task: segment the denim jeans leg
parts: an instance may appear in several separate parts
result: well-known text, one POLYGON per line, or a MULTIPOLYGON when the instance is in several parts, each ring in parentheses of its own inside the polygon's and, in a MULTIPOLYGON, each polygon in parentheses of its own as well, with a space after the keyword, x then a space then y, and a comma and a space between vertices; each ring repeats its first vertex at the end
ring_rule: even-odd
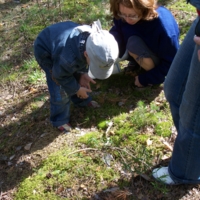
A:
POLYGON ((172 157, 169 166, 169 173, 172 178, 176 183, 191 184, 195 184, 200 183, 200 159, 199 155, 200 149, 200 92, 200 78, 199 80, 200 72, 200 63, 197 56, 197 47, 193 41, 194 33, 195 21, 188 33, 179 50, 174 60, 165 82, 165 91, 166 97, 169 102, 174 122, 177 129, 178 133, 174 146, 172 157))
POLYGON ((185 89, 185 86, 187 81, 190 65, 191 60, 194 50, 195 46, 193 42, 194 32, 195 25, 197 21, 195 21, 189 31, 187 35, 181 45, 175 57, 168 73, 165 80, 164 85, 164 91, 167 101, 169 102, 172 115, 175 126, 178 132, 179 128, 179 118, 180 120, 179 113, 179 108, 182 100, 182 96, 185 89))
POLYGON ((61 86, 56 84, 54 80, 52 78, 51 70, 47 67, 42 66, 42 69, 45 71, 46 75, 47 82, 48 88, 50 95, 50 120, 53 126, 56 127, 57 127, 64 124, 69 122, 70 114, 70 99, 61 86))
POLYGON ((70 112, 70 98, 65 92, 60 85, 57 85, 55 81, 52 79, 52 75, 51 73, 53 62, 51 56, 51 55, 48 51, 44 49, 40 43, 40 39, 36 39, 35 43, 34 44, 34 54, 36 59, 38 63, 45 73, 46 75, 46 79, 50 96, 50 120, 53 126, 57 127, 69 122, 70 112))
POLYGON ((177 137, 175 143, 172 158, 170 164, 169 171, 170 169, 170 174, 174 180, 180 183, 200 183, 200 122, 200 92, 199 87, 200 89, 200 81, 199 77, 200 75, 200 63, 197 57, 197 49, 196 47, 191 63, 191 65, 187 82, 183 95, 182 100, 179 111, 180 116, 179 125, 179 129, 177 137))

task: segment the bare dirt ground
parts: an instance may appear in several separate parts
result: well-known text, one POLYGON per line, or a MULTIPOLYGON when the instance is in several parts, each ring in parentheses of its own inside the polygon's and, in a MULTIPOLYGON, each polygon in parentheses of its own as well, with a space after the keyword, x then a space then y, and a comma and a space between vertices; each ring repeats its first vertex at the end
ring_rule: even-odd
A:
MULTIPOLYGON (((77 138, 73 135, 68 135, 60 133, 50 125, 48 117, 49 117, 49 109, 48 94, 46 85, 41 85, 36 88, 30 88, 23 85, 23 81, 20 80, 14 83, 0 84, 0 200, 10 200, 14 198, 13 194, 16 190, 20 182, 25 178, 29 177, 33 173, 33 169, 37 166, 51 153, 61 148, 65 145, 73 145, 73 141, 77 138), (31 99, 41 95, 41 94, 45 94, 46 100, 38 103, 37 108, 35 112, 27 114, 29 110, 29 103, 31 99), (26 113, 20 112, 26 108, 26 113), (40 114, 45 112, 47 115, 40 114), (27 126, 23 125, 27 123, 27 126)), ((92 187, 88 189, 88 199, 109 200, 125 199, 142 200, 200 200, 200 185, 191 185, 165 186, 169 191, 165 194, 159 190, 155 190, 155 186, 151 185, 151 180, 147 180, 145 177, 139 176, 133 177, 129 179, 122 179, 117 183, 110 183, 107 190, 101 191, 97 191, 94 195, 92 187), (121 189, 116 186, 126 181, 127 188, 121 189)), ((4 12, 9 12, 19 6, 23 6, 23 4, 16 4, 12 2, 8 2, 1 0, 0 3, 1 9, 0 7, 1 16, 3 16, 4 12)), ((84 111, 73 110, 73 114, 74 118, 81 119, 84 111)), ((165 160, 163 163, 159 163, 159 165, 167 165, 169 161, 165 160)), ((83 128, 82 131, 86 131, 89 129, 83 128)), ((16 66, 14 63, 13 71, 16 66)), ((74 196, 75 198, 76 191, 74 191, 74 196)))

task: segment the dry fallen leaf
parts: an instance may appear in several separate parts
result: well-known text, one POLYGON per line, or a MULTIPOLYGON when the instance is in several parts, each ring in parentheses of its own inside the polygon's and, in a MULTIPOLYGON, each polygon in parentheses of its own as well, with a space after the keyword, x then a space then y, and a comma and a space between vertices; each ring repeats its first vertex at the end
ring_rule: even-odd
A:
POLYGON ((61 186, 57 189, 56 193, 58 194, 64 191, 64 187, 62 186, 61 186))
POLYGON ((34 93, 35 93, 39 90, 32 87, 30 89, 29 87, 29 92, 34 93))
POLYGON ((30 150, 32 143, 28 143, 24 148, 26 150, 30 150))
POLYGON ((97 86, 95 88, 96 90, 100 88, 102 86, 99 84, 94 85, 97 86))
POLYGON ((173 147, 166 141, 165 142, 164 138, 161 138, 160 140, 165 146, 168 150, 173 151, 173 147))
POLYGON ((170 158, 172 156, 170 155, 165 155, 164 156, 163 155, 161 159, 163 160, 166 160, 170 158))

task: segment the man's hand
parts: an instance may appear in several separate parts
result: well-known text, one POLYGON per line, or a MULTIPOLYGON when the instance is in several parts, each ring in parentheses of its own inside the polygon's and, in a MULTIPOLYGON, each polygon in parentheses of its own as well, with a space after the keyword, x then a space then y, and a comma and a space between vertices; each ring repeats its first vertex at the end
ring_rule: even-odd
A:
MULTIPOLYGON (((200 45, 200 37, 199 37, 195 35, 194 38, 194 42, 198 45, 200 45)), ((198 57, 199 62, 200 60, 200 48, 197 53, 198 57)))
POLYGON ((80 87, 80 88, 77 93, 76 93, 78 98, 84 99, 88 98, 88 94, 86 94, 92 92, 92 90, 90 89, 88 89, 84 87, 80 87))
POLYGON ((140 84, 138 76, 136 76, 135 79, 135 85, 138 87, 142 87, 144 86, 140 84))
POLYGON ((87 73, 83 73, 85 74, 81 74, 79 81, 80 86, 83 87, 90 89, 91 89, 90 84, 90 82, 94 84, 96 84, 96 83, 93 79, 89 77, 87 73))

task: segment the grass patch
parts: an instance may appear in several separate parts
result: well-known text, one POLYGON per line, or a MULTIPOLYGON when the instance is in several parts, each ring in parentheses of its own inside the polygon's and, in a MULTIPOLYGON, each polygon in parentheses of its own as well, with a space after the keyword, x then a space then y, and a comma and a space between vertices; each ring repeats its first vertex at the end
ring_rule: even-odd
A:
POLYGON ((34 170, 34 174, 28 179, 26 179, 22 182, 17 194, 16 193, 15 199, 60 199, 69 191, 76 191, 76 196, 69 198, 65 199, 72 199, 83 198, 81 191, 86 189, 89 184, 93 184, 93 188, 100 189, 107 187, 101 182, 107 181, 114 180, 120 176, 116 174, 113 169, 105 167, 106 166, 98 155, 99 154, 94 154, 94 156, 88 155, 87 156, 87 152, 78 152, 73 154, 70 153, 75 149, 64 149, 59 151, 52 155, 46 160, 43 163, 40 167, 34 170), (82 179, 82 186, 79 184, 80 180, 78 179, 82 179), (88 181, 86 185, 85 179, 88 181), (81 177, 84 176, 83 180, 81 177), (71 154, 69 157, 68 154, 71 154))

